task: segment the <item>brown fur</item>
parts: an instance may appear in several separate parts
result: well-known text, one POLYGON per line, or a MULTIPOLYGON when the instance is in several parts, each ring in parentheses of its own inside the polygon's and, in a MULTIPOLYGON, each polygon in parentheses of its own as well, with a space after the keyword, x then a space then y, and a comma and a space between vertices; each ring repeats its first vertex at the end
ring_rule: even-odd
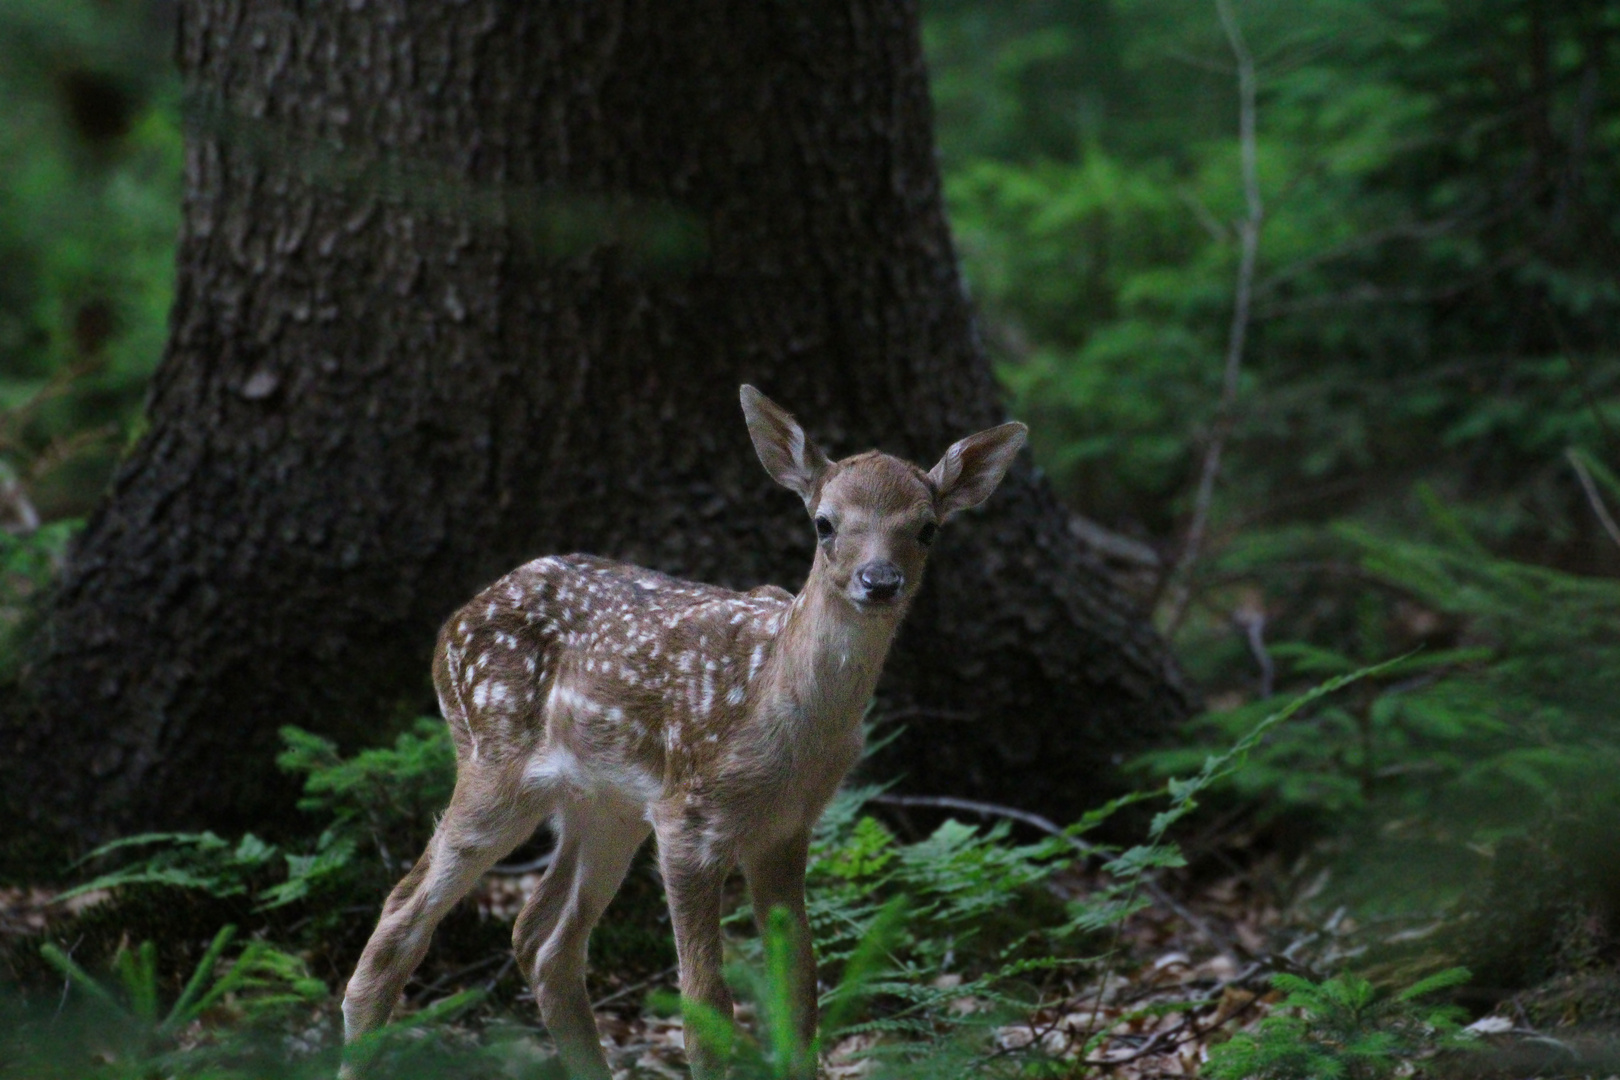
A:
MULTIPOLYGON (((347 989, 343 1008, 349 1041, 385 1022, 438 921, 493 863, 524 841, 549 816, 559 837, 553 863, 516 922, 513 947, 571 1075, 599 1080, 608 1076, 584 986, 588 934, 617 889, 637 847, 654 832, 672 915, 683 995, 728 1013, 731 999, 721 978, 720 891, 729 869, 741 862, 761 918, 775 906, 787 910, 793 929, 796 1018, 807 1044, 816 1031, 814 961, 803 903, 809 831, 861 750, 860 720, 898 625, 922 577, 927 552, 923 530, 989 495, 1024 438, 1022 425, 1004 425, 956 443, 931 473, 876 451, 829 463, 786 412, 745 386, 743 406, 762 464, 837 533, 818 545, 811 573, 798 597, 768 585, 743 594, 585 555, 542 558, 519 568, 484 590, 445 624, 436 651, 433 677, 459 760, 456 791, 427 852, 391 895, 347 989), (874 597, 861 568, 881 565, 898 569, 903 583, 893 597, 874 597)), ((695 1076, 717 1076, 712 1050, 689 1047, 695 1076)))

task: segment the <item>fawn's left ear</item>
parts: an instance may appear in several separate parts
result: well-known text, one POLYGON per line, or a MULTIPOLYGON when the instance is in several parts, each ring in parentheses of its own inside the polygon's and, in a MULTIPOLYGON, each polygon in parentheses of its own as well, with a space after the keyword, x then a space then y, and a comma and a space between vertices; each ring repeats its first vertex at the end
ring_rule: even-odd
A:
POLYGON ((928 474, 936 489, 936 511, 942 523, 956 513, 980 504, 994 492, 1027 438, 1027 428, 1023 423, 1011 422, 969 436, 953 444, 928 474))
POLYGON ((794 417, 752 386, 744 384, 740 389, 740 400, 752 441, 765 470, 779 483, 798 494, 809 504, 820 478, 829 465, 828 459, 808 438, 794 417))

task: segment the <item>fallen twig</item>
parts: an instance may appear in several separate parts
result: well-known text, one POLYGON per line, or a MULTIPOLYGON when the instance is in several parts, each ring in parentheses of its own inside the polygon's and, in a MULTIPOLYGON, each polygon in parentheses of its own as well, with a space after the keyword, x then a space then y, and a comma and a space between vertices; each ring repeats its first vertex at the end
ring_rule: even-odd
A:
MULTIPOLYGON (((427 997, 437 993, 444 988, 465 976, 503 960, 510 960, 510 952, 491 954, 475 962, 441 976, 423 987, 416 995, 418 999, 427 997)), ((504 973, 504 968, 497 976, 504 973)))
POLYGON ((623 988, 605 997, 593 1002, 591 1006, 593 1010, 622 999, 641 990, 645 989, 666 981, 673 975, 678 973, 678 966, 672 966, 640 982, 623 988))

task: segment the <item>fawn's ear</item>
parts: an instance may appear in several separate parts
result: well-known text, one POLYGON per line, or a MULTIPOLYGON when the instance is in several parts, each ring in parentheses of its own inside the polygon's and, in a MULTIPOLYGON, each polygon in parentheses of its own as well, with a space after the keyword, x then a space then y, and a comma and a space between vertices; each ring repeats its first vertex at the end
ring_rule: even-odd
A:
POLYGON ((802 428, 791 415, 752 386, 744 384, 740 389, 740 400, 754 447, 767 473, 780 484, 798 494, 808 503, 829 463, 825 455, 807 437, 802 428))
POLYGON ((936 511, 942 523, 957 512, 979 505, 993 493, 1027 439, 1027 428, 1023 423, 1012 422, 979 432, 954 443, 928 474, 936 489, 936 511))

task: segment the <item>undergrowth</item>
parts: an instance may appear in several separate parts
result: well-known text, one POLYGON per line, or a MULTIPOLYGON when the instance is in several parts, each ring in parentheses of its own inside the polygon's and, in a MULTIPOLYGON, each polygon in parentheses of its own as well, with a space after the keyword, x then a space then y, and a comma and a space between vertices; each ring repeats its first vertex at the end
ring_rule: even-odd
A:
MULTIPOLYGON (((1278 549, 1249 554, 1257 563, 1227 569, 1260 575, 1287 550, 1299 561, 1353 570, 1360 594, 1351 631, 1330 630, 1334 643, 1297 641, 1269 645, 1284 685, 1352 671, 1414 638, 1395 633, 1404 624, 1418 627, 1417 650, 1296 724, 1282 728, 1254 753, 1251 767, 1226 779, 1223 795, 1261 821, 1315 821, 1341 838, 1335 869, 1345 883, 1343 897, 1386 907, 1434 906, 1462 896, 1490 876, 1495 851, 1571 814, 1585 819, 1620 804, 1620 741, 1610 717, 1620 687, 1620 583, 1534 565, 1490 553, 1451 509, 1431 494, 1424 496, 1430 528, 1423 538, 1395 538, 1358 525, 1342 524, 1324 535, 1278 537, 1278 549)), ((1171 776, 1252 726, 1274 703, 1263 698, 1195 720, 1193 745, 1159 751, 1144 759, 1151 771, 1171 776)), ((1615 479, 1593 462, 1593 471, 1619 496, 1615 479)))
POLYGON ((1294 975, 1280 974, 1273 978, 1274 987, 1286 994, 1279 1010, 1262 1021, 1254 1032, 1243 1032, 1212 1050, 1205 1074, 1213 1080, 1384 1080, 1410 1068, 1410 1062, 1448 1048, 1462 1049, 1472 1045, 1460 1026, 1462 1011, 1453 1005, 1425 1005, 1419 1000, 1468 981, 1470 974, 1465 968, 1451 968, 1428 977, 1395 994, 1381 992, 1369 982, 1350 973, 1318 983, 1294 975))
MULTIPOLYGON (((808 897, 824 985, 821 1047, 798 1046, 788 1024, 785 938, 769 931, 762 940, 735 931, 751 915, 745 906, 732 915, 730 977, 740 999, 754 1004, 752 1028, 664 999, 727 1051, 739 1080, 783 1080, 804 1075, 812 1054, 858 1034, 882 1077, 1060 1075, 1074 1064, 1047 1058, 1037 1042, 1010 1053, 992 1038, 997 1027, 1025 1019, 1045 999, 1102 976, 1120 961, 1119 928, 1148 903, 1148 882, 1183 861, 1171 832, 1210 788, 1231 781, 1283 722, 1355 682, 1389 677, 1397 662, 1337 676, 1273 712, 1189 776, 1099 807, 1055 836, 1015 843, 1005 823, 977 829, 949 819, 920 841, 904 842, 867 808, 878 787, 850 787, 836 797, 813 838, 808 897), (1162 799, 1143 843, 1121 849, 1080 840, 1125 805, 1162 799), (1052 877, 1084 858, 1100 860, 1103 884, 1079 900, 1062 901, 1048 887, 1052 877)), ((310 975, 317 961, 342 974, 354 958, 323 953, 323 942, 373 920, 382 894, 431 829, 433 809, 447 797, 453 769, 442 723, 422 721, 392 744, 345 758, 316 736, 288 728, 280 764, 305 776, 301 808, 310 813, 315 835, 304 848, 271 845, 251 835, 228 839, 208 833, 144 835, 105 846, 94 859, 136 858, 87 881, 75 891, 110 890, 112 897, 86 918, 157 890, 231 901, 257 924, 249 942, 235 950, 235 926, 220 927, 188 975, 160 976, 158 943, 125 944, 100 963, 72 958, 71 920, 38 949, 42 963, 65 979, 66 991, 35 992, 8 1003, 7 1056, 30 1063, 28 1075, 300 1077, 331 1069, 338 1053, 335 984, 310 975)), ((451 1069, 459 1075, 546 1076, 556 1068, 527 1020, 512 1021, 485 985, 461 990, 414 1011, 350 1053, 386 1064, 390 1076, 451 1069)), ((1265 1028, 1256 1055, 1283 1036, 1331 1030, 1337 1014, 1306 1012, 1302 1021, 1265 1028)), ((1409 1052, 1404 1043, 1388 1045, 1396 1058, 1409 1052)))

